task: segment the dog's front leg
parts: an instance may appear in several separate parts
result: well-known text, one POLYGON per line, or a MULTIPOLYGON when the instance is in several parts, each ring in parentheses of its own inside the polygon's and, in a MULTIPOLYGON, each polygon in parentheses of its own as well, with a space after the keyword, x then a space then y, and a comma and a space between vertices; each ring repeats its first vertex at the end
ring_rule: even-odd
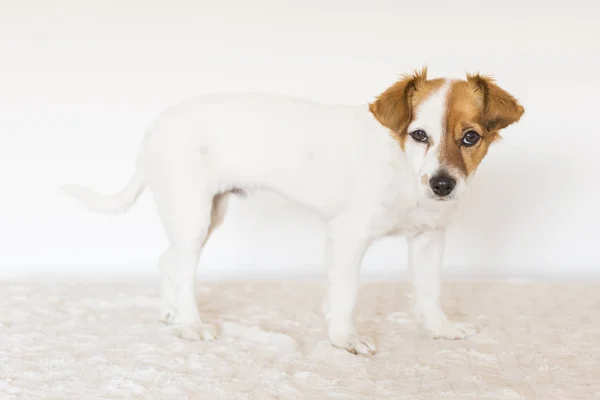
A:
POLYGON ((467 324, 450 322, 441 307, 440 303, 441 281, 441 267, 444 245, 444 231, 440 229, 418 233, 408 238, 409 252, 409 264, 414 293, 413 303, 414 311, 424 319, 425 326, 431 333, 434 338, 455 339, 461 339, 475 334, 477 329, 467 324))
POLYGON ((330 231, 326 252, 326 261, 329 268, 328 278, 329 282, 327 308, 328 332, 330 341, 334 346, 345 349, 354 354, 374 354, 376 349, 372 342, 367 338, 360 338, 356 331, 354 311, 356 305, 360 268, 362 260, 368 245, 367 240, 356 237, 353 233, 341 229, 330 231))

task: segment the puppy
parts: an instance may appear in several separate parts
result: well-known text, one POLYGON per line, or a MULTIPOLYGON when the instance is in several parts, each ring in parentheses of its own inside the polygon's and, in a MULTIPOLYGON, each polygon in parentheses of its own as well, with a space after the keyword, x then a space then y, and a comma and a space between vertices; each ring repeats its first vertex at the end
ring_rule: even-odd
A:
POLYGON ((162 303, 161 315, 182 338, 211 340, 217 335, 214 326, 202 320, 197 308, 194 289, 195 272, 203 247, 214 230, 224 221, 229 197, 257 190, 271 191, 305 207, 321 218, 327 228, 328 304, 327 316, 329 338, 332 344, 356 354, 373 354, 376 348, 369 339, 357 335, 354 318, 360 267, 365 252, 374 241, 385 236, 402 236, 407 239, 415 309, 434 338, 459 339, 475 334, 477 329, 466 324, 449 321, 440 305, 440 269, 444 244, 444 231, 451 215, 475 171, 501 130, 519 120, 524 110, 517 100, 484 75, 467 75, 466 80, 428 79, 425 68, 396 82, 371 103, 363 106, 329 105, 292 97, 256 94, 231 94, 207 95, 184 102, 163 112, 149 129, 141 144, 133 177, 118 195, 104 196, 77 185, 65 186, 64 191, 80 200, 90 209, 115 213, 127 211, 147 185, 153 195, 157 210, 170 243, 160 260, 162 303))

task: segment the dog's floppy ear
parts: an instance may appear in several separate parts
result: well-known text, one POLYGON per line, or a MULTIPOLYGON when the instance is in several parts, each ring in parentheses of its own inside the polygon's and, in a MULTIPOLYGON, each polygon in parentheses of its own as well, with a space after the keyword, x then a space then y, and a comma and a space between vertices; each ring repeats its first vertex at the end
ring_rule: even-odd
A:
POLYGON ((400 80, 394 84, 381 94, 373 103, 369 104, 369 110, 382 125, 397 133, 401 133, 408 125, 412 117, 411 102, 411 98, 412 94, 421 84, 427 80, 427 69, 422 67, 422 71, 415 71, 412 75, 406 75, 400 80))
POLYGON ((524 109, 515 98, 503 89, 496 85, 492 77, 479 74, 468 75, 466 80, 473 85, 475 90, 481 93, 483 102, 483 121, 487 130, 491 132, 496 132, 518 121, 524 113, 524 109))

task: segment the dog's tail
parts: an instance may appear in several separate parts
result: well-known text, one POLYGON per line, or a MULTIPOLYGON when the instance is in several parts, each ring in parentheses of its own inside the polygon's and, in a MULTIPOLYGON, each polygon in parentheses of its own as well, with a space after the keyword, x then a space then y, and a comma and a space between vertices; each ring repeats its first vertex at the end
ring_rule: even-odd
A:
POLYGON ((78 185, 65 185, 61 187, 61 192, 78 200, 88 209, 93 211, 116 214, 123 213, 129 209, 135 202, 144 189, 145 184, 136 172, 120 193, 113 195, 104 195, 96 192, 88 188, 78 185))

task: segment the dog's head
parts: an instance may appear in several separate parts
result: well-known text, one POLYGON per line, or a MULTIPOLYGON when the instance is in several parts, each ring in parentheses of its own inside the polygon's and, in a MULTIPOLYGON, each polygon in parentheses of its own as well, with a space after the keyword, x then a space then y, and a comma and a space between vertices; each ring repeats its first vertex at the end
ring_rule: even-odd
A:
POLYGON ((467 76, 466 80, 427 79, 426 68, 397 82, 380 95, 369 107, 375 118, 397 138, 411 165, 420 191, 425 196, 433 200, 456 200, 464 190, 468 181, 486 154, 490 144, 501 137, 498 132, 519 120, 525 110, 515 98, 494 83, 492 78, 476 74, 467 76))

